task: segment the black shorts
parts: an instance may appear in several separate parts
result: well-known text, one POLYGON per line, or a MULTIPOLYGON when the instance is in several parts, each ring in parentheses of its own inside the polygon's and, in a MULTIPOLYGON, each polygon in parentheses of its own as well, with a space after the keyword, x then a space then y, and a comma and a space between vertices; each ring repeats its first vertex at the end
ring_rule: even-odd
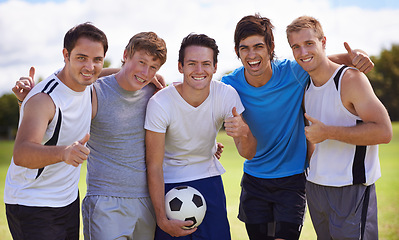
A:
POLYGON ((9 228, 13 239, 26 240, 24 239, 47 240, 79 240, 79 229, 80 225, 79 214, 79 196, 74 202, 67 206, 63 207, 35 207, 12 204, 6 204, 6 212, 9 228))
POLYGON ((242 221, 248 224, 261 224, 273 222, 282 222, 293 223, 299 225, 303 224, 306 203, 305 194, 305 188, 306 178, 304 174, 299 174, 287 177, 274 179, 266 179, 254 177, 248 174, 244 173, 241 184, 242 189, 240 199, 239 213, 238 218, 242 221))

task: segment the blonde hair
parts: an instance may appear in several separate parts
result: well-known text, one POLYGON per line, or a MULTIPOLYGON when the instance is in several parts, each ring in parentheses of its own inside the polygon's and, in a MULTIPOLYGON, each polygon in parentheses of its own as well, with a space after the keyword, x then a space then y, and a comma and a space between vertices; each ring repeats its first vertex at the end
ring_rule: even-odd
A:
POLYGON ((293 32, 297 32, 303 29, 313 29, 316 36, 319 40, 323 39, 324 37, 324 33, 321 25, 319 21, 316 19, 312 17, 308 16, 303 16, 296 18, 291 24, 287 26, 286 31, 287 37, 288 39, 289 34, 293 32))

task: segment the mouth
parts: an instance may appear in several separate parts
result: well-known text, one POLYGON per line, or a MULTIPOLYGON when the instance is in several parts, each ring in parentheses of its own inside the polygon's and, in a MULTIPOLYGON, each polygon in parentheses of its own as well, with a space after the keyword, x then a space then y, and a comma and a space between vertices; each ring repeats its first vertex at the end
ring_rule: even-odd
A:
POLYGON ((304 58, 300 60, 305 63, 306 63, 310 62, 313 58, 314 57, 310 57, 308 58, 304 58))
POLYGON ((257 60, 259 61, 247 61, 248 65, 252 68, 258 67, 260 65, 261 61, 257 60))
POLYGON ((142 82, 140 83, 144 83, 147 81, 145 79, 141 78, 136 75, 135 77, 137 81, 142 82))
POLYGON ((80 73, 86 78, 92 78, 94 75, 94 73, 80 73))
POLYGON ((204 76, 202 77, 191 77, 196 81, 201 81, 205 79, 207 77, 204 76))

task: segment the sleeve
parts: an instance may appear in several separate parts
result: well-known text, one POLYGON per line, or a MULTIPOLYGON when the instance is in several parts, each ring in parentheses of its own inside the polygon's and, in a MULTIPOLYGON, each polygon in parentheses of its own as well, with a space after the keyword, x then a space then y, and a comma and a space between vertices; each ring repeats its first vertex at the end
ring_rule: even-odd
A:
POLYGON ((225 99, 224 101, 226 106, 228 106, 225 118, 229 117, 233 117, 232 112, 233 107, 236 107, 237 113, 242 114, 245 109, 237 92, 232 86, 228 85, 226 85, 226 92, 225 99))
POLYGON ((158 102, 156 98, 152 97, 149 101, 147 107, 145 121, 144 128, 151 131, 161 133, 165 133, 168 125, 168 120, 169 118, 167 113, 158 102))

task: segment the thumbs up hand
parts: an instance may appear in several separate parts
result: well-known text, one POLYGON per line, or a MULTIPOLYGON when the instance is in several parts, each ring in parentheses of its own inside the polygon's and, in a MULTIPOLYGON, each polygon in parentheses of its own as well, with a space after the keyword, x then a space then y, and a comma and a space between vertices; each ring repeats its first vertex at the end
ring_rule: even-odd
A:
POLYGON ((347 42, 344 42, 344 46, 347 51, 353 66, 359 70, 360 71, 366 73, 370 72, 374 67, 374 64, 369 57, 364 51, 356 49, 354 50, 353 51, 347 42))
POLYGON ((21 77, 16 83, 12 90, 16 96, 18 100, 23 101, 29 92, 34 86, 35 85, 34 81, 35 69, 34 67, 31 67, 29 73, 29 77, 21 77))
POLYGON ((76 142, 75 142, 71 145, 67 146, 65 150, 62 158, 64 162, 75 167, 79 166, 79 164, 81 164, 87 159, 90 152, 90 150, 85 146, 91 136, 88 132, 82 139, 76 142))
POLYGON ((248 125, 244 122, 240 114, 237 113, 236 107, 233 107, 232 112, 233 117, 230 117, 225 119, 225 123, 224 125, 227 135, 233 137, 239 137, 246 136, 249 129, 248 125))
POLYGON ((314 144, 316 144, 322 142, 327 139, 326 125, 324 124, 320 121, 312 117, 306 113, 305 114, 305 118, 310 122, 310 126, 306 126, 305 129, 305 134, 308 141, 314 144))

